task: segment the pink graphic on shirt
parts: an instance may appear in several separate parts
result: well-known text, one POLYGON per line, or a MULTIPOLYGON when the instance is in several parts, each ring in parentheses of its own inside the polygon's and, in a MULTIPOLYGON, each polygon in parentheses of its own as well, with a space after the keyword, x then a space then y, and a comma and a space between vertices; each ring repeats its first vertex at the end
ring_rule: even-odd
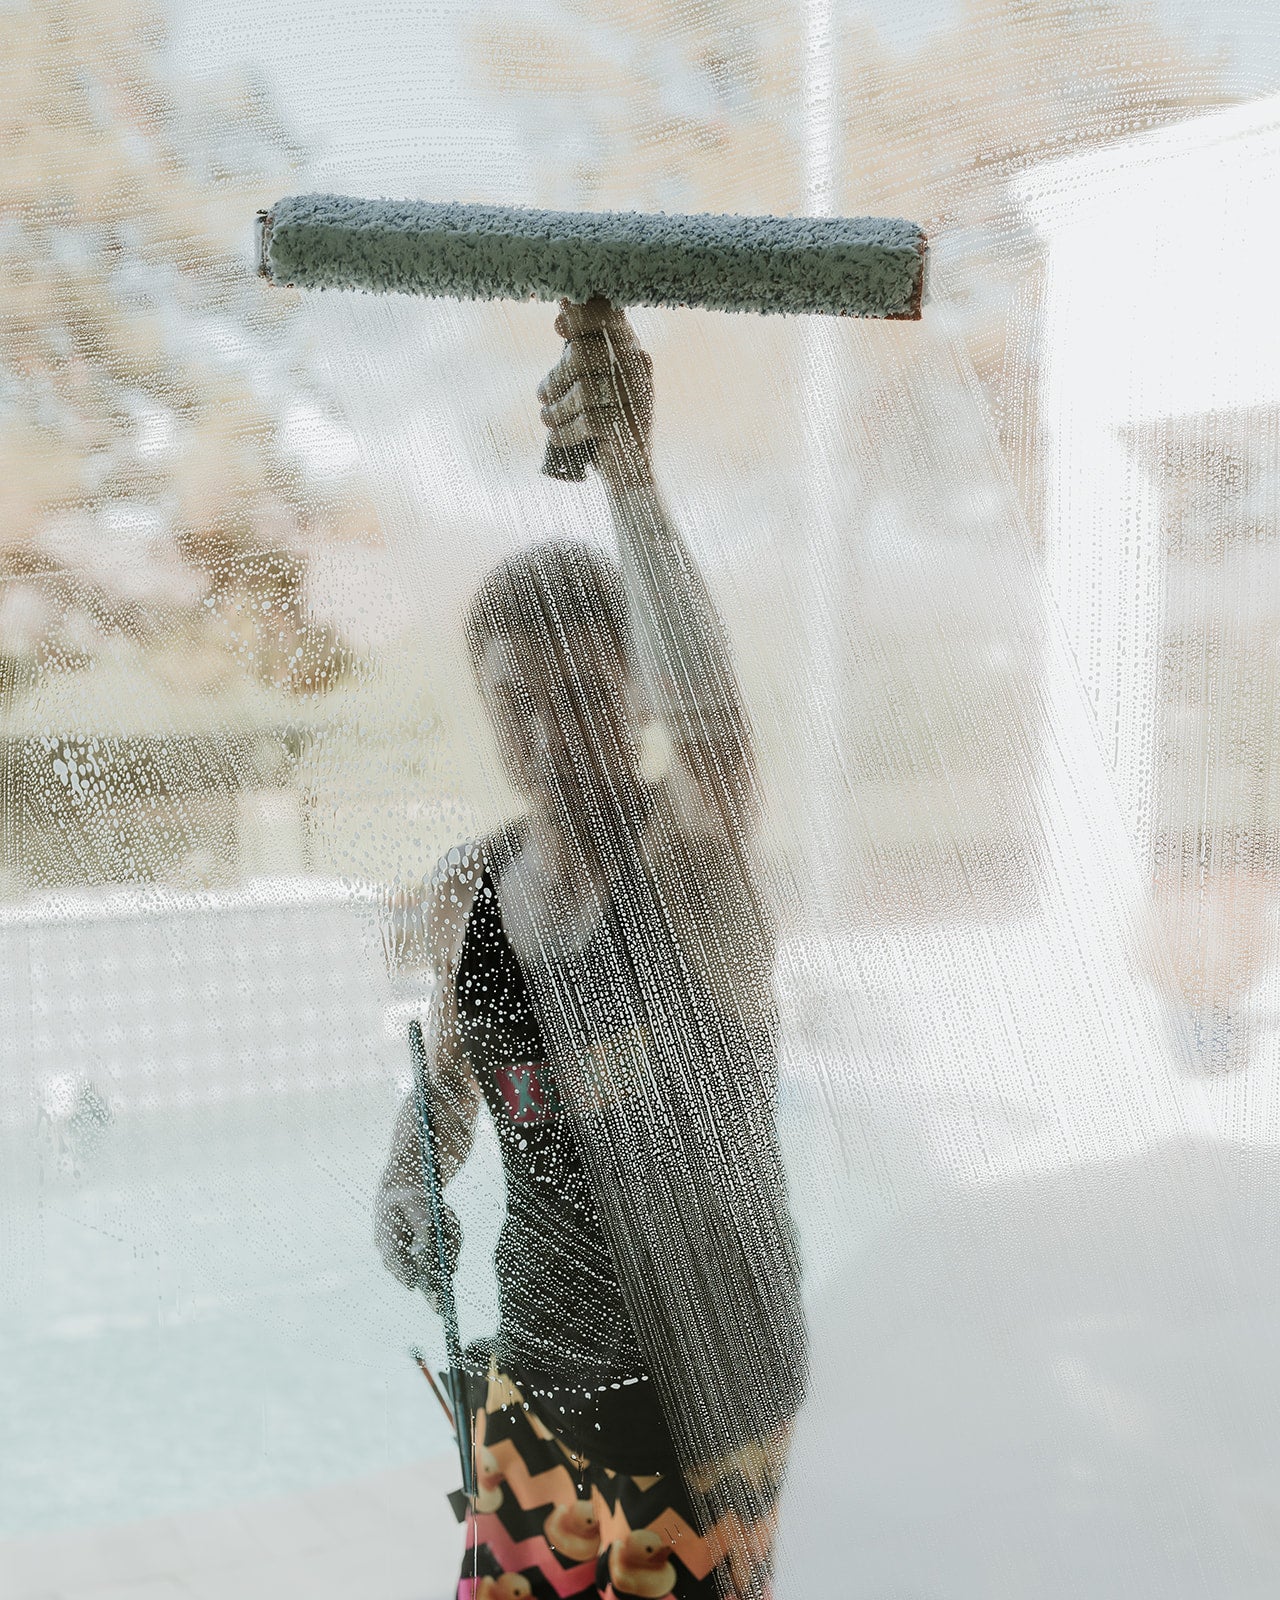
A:
POLYGON ((547 1062, 510 1062, 494 1067, 494 1077, 513 1123, 526 1125, 550 1120, 558 1113, 558 1103, 553 1079, 547 1062))

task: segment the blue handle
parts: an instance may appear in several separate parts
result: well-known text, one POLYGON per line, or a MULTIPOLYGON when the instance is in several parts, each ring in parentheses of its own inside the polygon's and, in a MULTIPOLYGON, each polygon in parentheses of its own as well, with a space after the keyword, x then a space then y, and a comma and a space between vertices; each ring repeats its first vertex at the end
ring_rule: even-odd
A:
POLYGON ((475 1487, 471 1426, 456 1305, 443 1225, 443 1187, 440 1181, 438 1155, 431 1118, 427 1088, 427 1054, 420 1021, 412 1019, 409 1030, 419 1124, 424 1180, 437 1254, 438 1280, 438 1306, 445 1332, 449 1387, 461 1463, 463 1491, 469 1501, 474 1501, 475 1487))

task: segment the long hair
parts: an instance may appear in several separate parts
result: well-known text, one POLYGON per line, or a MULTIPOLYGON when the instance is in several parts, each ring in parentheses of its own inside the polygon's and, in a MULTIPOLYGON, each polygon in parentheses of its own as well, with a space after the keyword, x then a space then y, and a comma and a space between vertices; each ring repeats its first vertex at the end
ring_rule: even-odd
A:
POLYGON ((634 666, 634 644, 622 576, 615 560, 585 543, 553 537, 509 556, 485 578, 467 609, 465 624, 467 647, 473 670, 478 670, 489 641, 504 636, 541 654, 572 662, 575 644, 587 637, 604 646, 616 661, 620 677, 630 676, 634 666))

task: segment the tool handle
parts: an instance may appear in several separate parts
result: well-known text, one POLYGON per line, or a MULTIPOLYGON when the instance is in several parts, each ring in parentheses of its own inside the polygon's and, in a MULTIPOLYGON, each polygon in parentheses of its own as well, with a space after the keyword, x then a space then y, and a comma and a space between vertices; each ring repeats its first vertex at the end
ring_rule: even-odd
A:
POLYGON ((411 1357, 428 1383, 450 1426, 451 1431, 456 1435, 457 1425, 449 1402, 441 1391, 431 1371, 425 1353, 414 1345, 410 1350, 411 1357))
POLYGON ((427 1054, 420 1021, 415 1018, 409 1024, 424 1180, 436 1248, 439 1279, 437 1298, 445 1333, 450 1395, 461 1462, 463 1494, 471 1501, 475 1495, 475 1485, 471 1426, 456 1305, 443 1224, 443 1196, 437 1149, 427 1090, 427 1054))
POLYGON ((595 442, 589 439, 579 444, 566 446, 547 441, 542 470, 544 475, 557 480, 569 482, 580 482, 586 480, 588 467, 594 465, 596 459, 595 442))
MULTIPOLYGON (((548 440, 545 450, 542 472, 546 477, 565 482, 583 482, 588 474, 587 469, 596 463, 595 441, 588 439, 577 444, 560 445, 548 440)), ((563 348, 566 354, 570 347, 567 339, 563 348)))

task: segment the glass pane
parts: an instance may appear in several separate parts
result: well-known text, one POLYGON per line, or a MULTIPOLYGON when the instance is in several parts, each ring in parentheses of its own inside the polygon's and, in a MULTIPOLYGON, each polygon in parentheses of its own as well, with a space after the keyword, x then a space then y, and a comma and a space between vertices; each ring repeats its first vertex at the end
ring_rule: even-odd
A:
POLYGON ((969 5, 347 8, 38 3, 2 9, 0 631, 1 1261, 0 1554, 16 1594, 419 1596, 614 1592, 867 1596, 1263 1595, 1275 1588, 1274 1153, 1277 1101, 1275 444, 1280 330, 1265 293, 1280 122, 1274 30, 1225 8, 969 5), (556 325, 556 305, 292 291, 254 275, 254 212, 305 191, 587 210, 908 216, 930 235, 928 295, 919 324, 643 308, 556 325), (456 1294, 478 1488, 465 1528, 448 1504, 464 1470, 452 1437, 442 1278, 456 1294), (557 425, 595 441, 585 483, 544 476, 540 381, 556 368, 557 425), (421 1160, 412 1024, 425 1027, 428 1108, 449 1182, 439 1241, 421 1160))

